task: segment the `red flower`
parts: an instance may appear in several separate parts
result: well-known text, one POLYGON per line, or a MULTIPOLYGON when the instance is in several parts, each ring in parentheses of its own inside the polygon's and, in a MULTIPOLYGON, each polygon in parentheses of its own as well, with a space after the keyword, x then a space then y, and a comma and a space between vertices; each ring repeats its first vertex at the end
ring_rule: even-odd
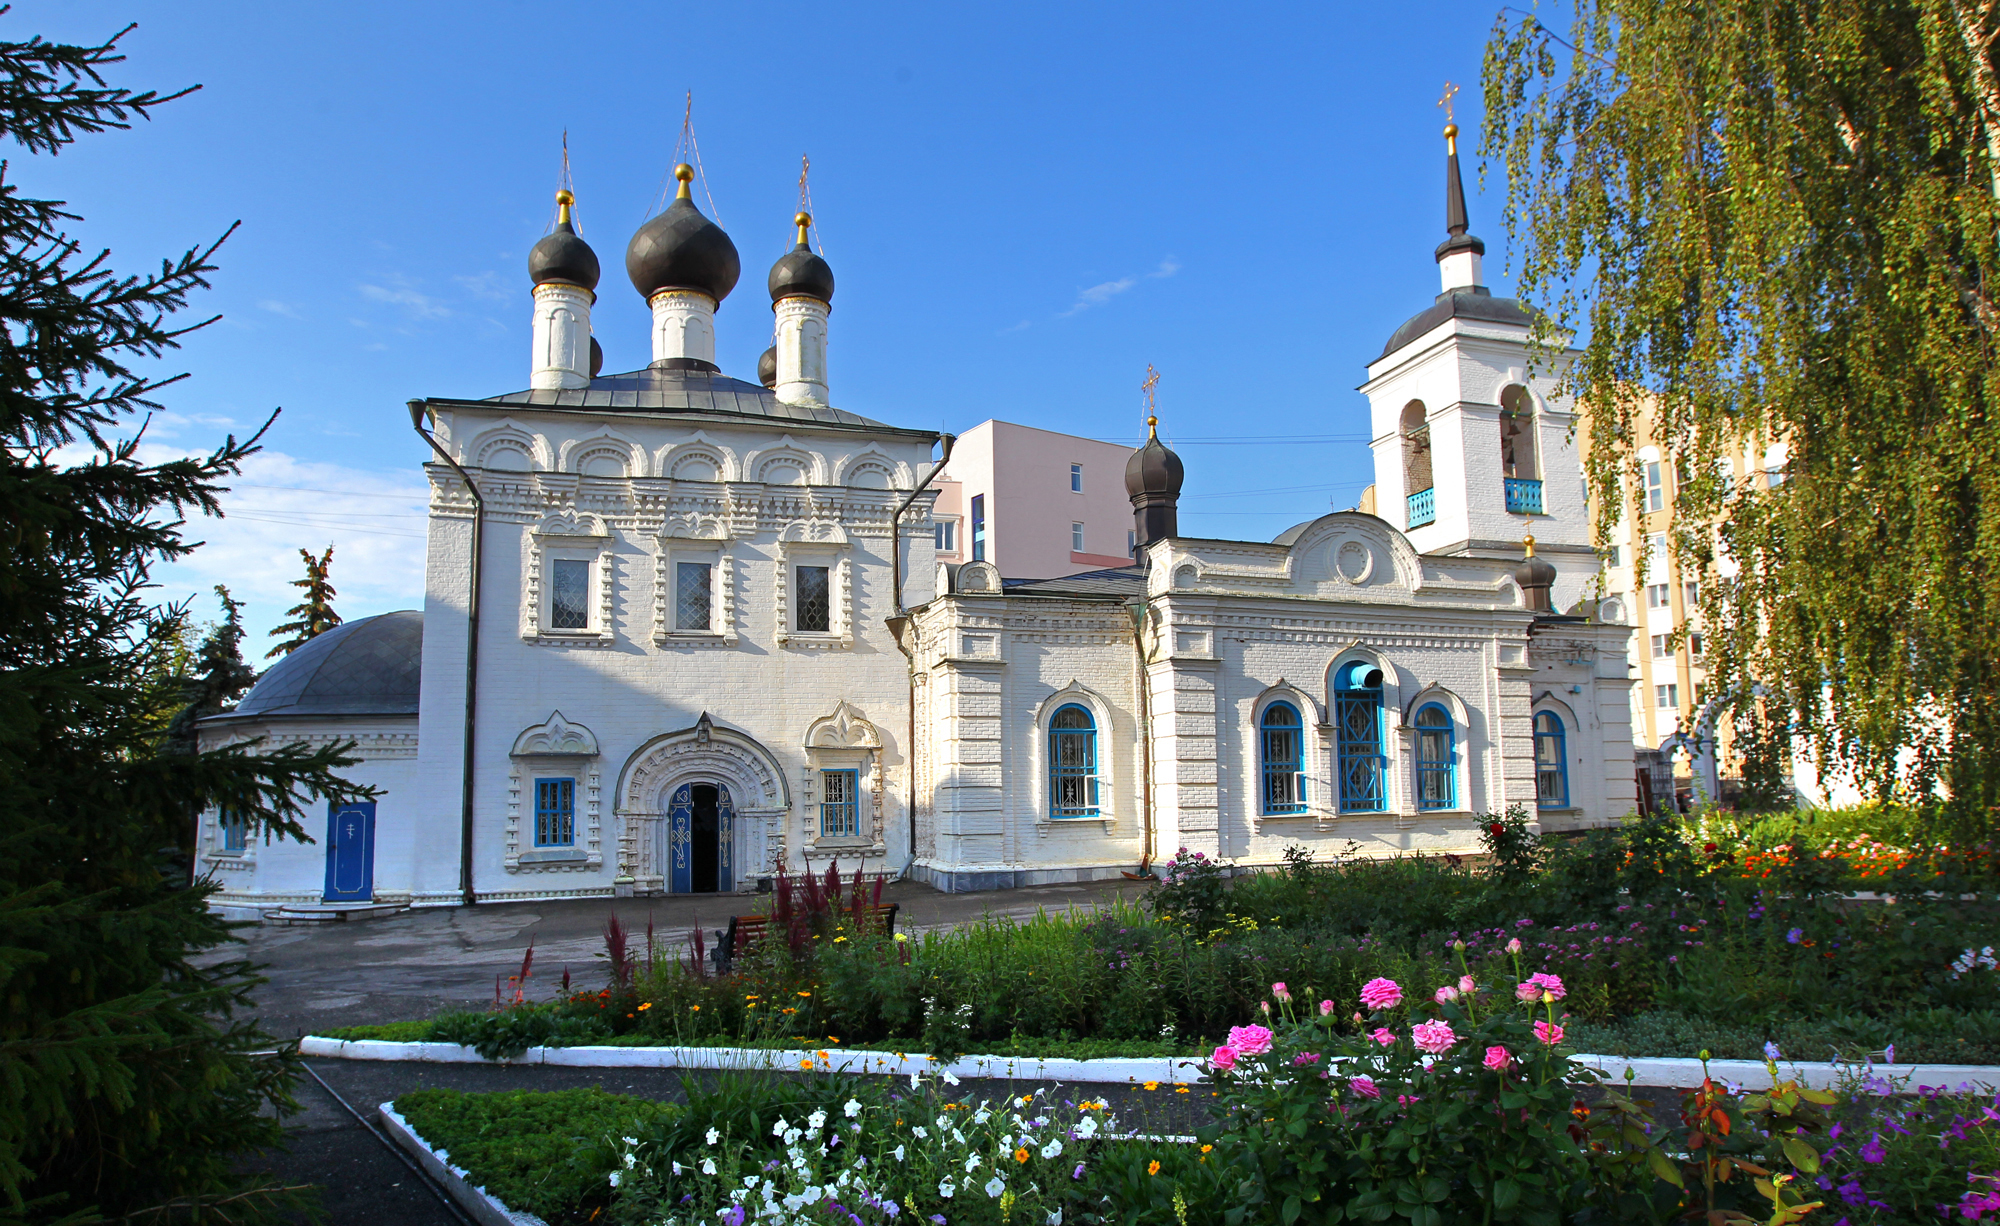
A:
POLYGON ((1719 850, 1718 846, 1715 842, 1710 842, 1705 845, 1705 852, 1709 854, 1714 854, 1719 850))
POLYGON ((1505 833, 1503 824, 1496 822, 1489 825, 1489 831, 1496 838, 1500 837, 1505 833))

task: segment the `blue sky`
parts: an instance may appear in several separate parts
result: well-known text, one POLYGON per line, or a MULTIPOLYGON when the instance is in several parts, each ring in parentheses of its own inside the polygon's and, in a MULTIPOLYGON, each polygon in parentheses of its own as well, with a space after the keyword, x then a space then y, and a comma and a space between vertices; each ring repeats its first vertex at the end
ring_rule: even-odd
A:
MULTIPOLYGON (((220 521, 200 526, 208 548, 160 577, 176 597, 225 581, 244 599, 253 642, 282 618, 300 547, 331 544, 346 617, 422 605, 422 452, 402 404, 413 395, 489 396, 526 386, 529 313, 525 252, 547 228, 566 128, 583 232, 607 267, 594 322, 611 371, 646 364, 646 308, 621 274, 624 243, 660 200, 690 88, 707 185, 746 271, 718 318, 718 357, 726 372, 750 379, 771 327, 763 271, 789 245, 800 153, 809 153, 821 242, 839 280, 831 333, 831 387, 839 406, 896 424, 959 430, 990 417, 1127 442, 1143 432, 1138 383, 1156 363, 1163 428, 1189 470, 1180 523, 1185 534, 1259 539, 1356 498, 1369 479, 1365 401, 1353 390, 1390 332, 1437 292, 1432 249, 1442 236, 1441 83, 1460 81, 1460 125, 1476 131, 1480 57, 1497 5, 951 5, 368 3, 313 5, 26 0, 0 21, 8 38, 98 39, 135 20, 120 84, 204 89, 130 132, 89 138, 57 158, 16 158, 9 172, 26 191, 67 199, 86 219, 76 233, 132 272, 243 221, 200 308, 224 316, 170 360, 193 377, 170 391, 150 436, 158 449, 197 449, 285 409, 220 521)), ((1488 242, 1488 282, 1509 287, 1496 181, 1482 194, 1470 159, 1473 230, 1488 242)))

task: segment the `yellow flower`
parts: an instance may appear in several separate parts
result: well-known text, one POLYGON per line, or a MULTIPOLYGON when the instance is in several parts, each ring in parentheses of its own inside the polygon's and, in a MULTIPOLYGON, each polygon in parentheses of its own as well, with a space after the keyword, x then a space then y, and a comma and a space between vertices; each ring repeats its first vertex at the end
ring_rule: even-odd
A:
POLYGON ((802 998, 809 998, 812 994, 808 991, 800 991, 795 994, 802 998))
POLYGON ((1182 1094, 1186 1094, 1190 1092, 1188 1087, 1184 1085, 1178 1085, 1174 1087, 1176 1093, 1182 1094))
POLYGON ((1157 1159, 1150 1162, 1147 1169, 1149 1176, 1156 1176, 1162 1167, 1160 1163, 1157 1159))
POLYGON ((639 1011, 644 1011, 649 1009, 653 1006, 651 1002, 643 1002, 638 1007, 639 1011))
POLYGON ((787 1007, 781 1010, 781 1013, 785 1015, 790 1015, 795 1014, 797 1010, 791 1007, 787 1007))
POLYGON ((1159 1085, 1158 1081, 1154 1080, 1143 1083, 1143 1088, 1148 1091, 1153 1091, 1157 1090, 1159 1085))
POLYGON ((690 1006, 690 1012, 698 1012, 701 1010, 701 1006, 699 1004, 690 1006))
POLYGON ((1205 1144, 1200 1147, 1200 1151, 1204 1154, 1210 1153, 1214 1147, 1210 1144, 1205 1144))
POLYGON ((799 1061, 801 1069, 811 1070, 814 1066, 814 1062, 809 1059, 799 1061))

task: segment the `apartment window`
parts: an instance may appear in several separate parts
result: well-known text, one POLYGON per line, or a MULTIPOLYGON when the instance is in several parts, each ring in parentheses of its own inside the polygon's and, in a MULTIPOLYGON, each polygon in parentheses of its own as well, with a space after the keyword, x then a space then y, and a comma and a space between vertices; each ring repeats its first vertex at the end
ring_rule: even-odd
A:
POLYGON ((1666 533, 1654 533, 1648 535, 1648 565, 1662 565, 1668 560, 1668 547, 1666 533))
POLYGON ((841 769, 821 771, 822 800, 821 805, 821 835, 836 837, 859 837, 858 771, 850 769, 841 769))
POLYGON ((935 525, 935 547, 938 552, 956 552, 956 521, 938 521, 935 525))
POLYGON ((537 847, 572 846, 574 841, 574 794, 575 782, 573 778, 537 778, 535 782, 535 827, 534 840, 537 847))
POLYGON ((1662 464, 1658 462, 1647 462, 1644 467, 1645 479, 1645 509, 1649 512, 1661 511, 1664 506, 1664 489, 1662 464))
POLYGON ((1666 583, 1647 584, 1647 600, 1649 608, 1667 608, 1670 604, 1670 585, 1666 583))
POLYGON ((1691 609, 1697 608, 1700 602, 1699 597, 1699 584, 1694 581, 1688 581, 1683 584, 1683 599, 1684 607, 1691 609))
POLYGON ((1655 659, 1667 658, 1670 654, 1667 644, 1669 636, 1664 634, 1651 635, 1652 654, 1655 659))
POLYGON ((241 812, 223 808, 218 819, 218 826, 221 838, 221 849, 226 852, 243 852, 247 847, 248 821, 241 812))
POLYGON ((1070 488, 1072 492, 1082 492, 1083 486, 1082 465, 1073 463, 1070 467, 1070 488))
POLYGON ((713 567, 712 563, 679 562, 676 566, 676 615, 675 628, 680 631, 709 632, 712 625, 712 577, 713 567))
POLYGON ((1624 566, 1622 546, 1614 544, 1608 547, 1606 555, 1606 566, 1613 568, 1624 566))
POLYGON ((1073 522, 1071 533, 1071 550, 1078 553, 1084 552, 1084 524, 1080 522, 1073 522))
POLYGON ((830 568, 825 566, 798 566, 796 570, 796 629, 801 632, 830 632, 830 568))
POLYGON ((588 625, 589 562, 575 559, 556 559, 551 566, 550 609, 550 625, 552 629, 586 629, 588 625))
POLYGON ((1688 637, 1690 655, 1695 658, 1701 658, 1704 652, 1703 639, 1700 632, 1691 632, 1688 637))
POLYGON ((972 556, 971 561, 986 561, 986 534, 985 494, 972 496, 970 503, 971 527, 970 531, 972 556))
POLYGON ((1661 709, 1678 708, 1678 684, 1670 684, 1655 685, 1656 695, 1656 707, 1661 709))

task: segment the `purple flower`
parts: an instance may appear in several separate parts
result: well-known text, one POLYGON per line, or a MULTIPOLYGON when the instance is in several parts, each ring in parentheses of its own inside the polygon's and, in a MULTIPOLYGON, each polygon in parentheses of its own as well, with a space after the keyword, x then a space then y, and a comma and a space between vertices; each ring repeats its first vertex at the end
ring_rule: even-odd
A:
POLYGON ((1075 1167, 1072 1174, 1073 1181, 1082 1179, 1085 1168, 1084 1163, 1079 1162, 1075 1167))
POLYGON ((727 1226, 743 1226, 746 1214, 744 1206, 740 1203, 734 1203, 721 1219, 727 1226))
POLYGON ((1881 1143, 1880 1134, 1876 1133, 1871 1138, 1860 1150, 1860 1155, 1864 1162, 1871 1164, 1879 1164, 1886 1160, 1886 1151, 1881 1143))
POLYGON ((1800 944, 1803 938, 1803 932, 1802 928, 1794 927, 1787 932, 1786 937, 1787 943, 1794 945, 1800 944))

